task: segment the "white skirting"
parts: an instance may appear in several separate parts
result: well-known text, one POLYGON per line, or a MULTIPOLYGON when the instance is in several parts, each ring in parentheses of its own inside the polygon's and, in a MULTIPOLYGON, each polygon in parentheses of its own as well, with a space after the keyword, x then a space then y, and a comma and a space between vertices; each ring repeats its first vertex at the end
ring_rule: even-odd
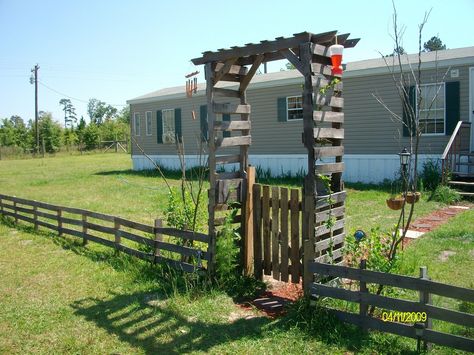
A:
MULTIPOLYGON (((398 155, 364 155, 346 154, 343 159, 345 166, 343 177, 344 181, 351 182, 377 183, 381 182, 385 179, 394 179, 397 175, 400 167, 398 155)), ((307 166, 306 155, 302 154, 294 154, 292 155, 249 155, 250 164, 264 171, 270 171, 272 176, 278 176, 290 174, 294 175, 301 173, 306 172, 307 166)), ((161 166, 172 169, 180 169, 179 158, 175 155, 154 155, 149 157, 161 166)), ((134 170, 139 170, 154 169, 153 165, 147 158, 142 155, 132 155, 133 167, 134 170)), ((419 155, 419 170, 421 170, 424 162, 430 159, 438 160, 440 155, 419 155)), ((188 168, 197 165, 199 157, 190 155, 185 157, 185 163, 188 168)), ((233 167, 228 165, 226 168, 231 170, 233 167)))

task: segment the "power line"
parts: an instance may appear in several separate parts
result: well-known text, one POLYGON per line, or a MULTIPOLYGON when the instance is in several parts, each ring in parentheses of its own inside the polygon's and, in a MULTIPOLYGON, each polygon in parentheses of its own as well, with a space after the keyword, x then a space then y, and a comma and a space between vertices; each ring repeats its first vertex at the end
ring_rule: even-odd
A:
MULTIPOLYGON (((90 101, 86 100, 80 99, 69 95, 59 91, 45 84, 44 82, 40 81, 39 82, 40 84, 49 90, 54 92, 62 96, 64 96, 70 99, 78 101, 86 104, 90 101)), ((122 104, 110 104, 110 105, 116 107, 116 106, 123 107, 128 105, 122 104)))

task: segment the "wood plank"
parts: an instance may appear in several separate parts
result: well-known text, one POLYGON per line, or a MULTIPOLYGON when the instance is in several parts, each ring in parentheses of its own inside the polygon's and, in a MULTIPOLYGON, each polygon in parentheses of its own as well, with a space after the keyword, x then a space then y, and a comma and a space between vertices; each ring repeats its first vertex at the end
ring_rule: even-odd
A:
MULTIPOLYGON (((225 72, 227 74, 247 75, 247 68, 243 66, 237 65, 233 64, 235 65, 229 65, 229 66, 225 72)), ((225 67, 225 64, 220 62, 217 62, 214 71, 217 73, 225 67)))
POLYGON ((343 76, 339 74, 337 74, 333 75, 332 70, 332 66, 330 65, 326 65, 318 63, 312 63, 312 70, 313 74, 319 74, 324 75, 329 77, 340 78, 343 76))
MULTIPOLYGON (((16 210, 19 212, 28 213, 28 214, 32 214, 36 211, 34 209, 26 208, 18 206, 16 206, 16 210)), ((56 216, 52 215, 55 216, 52 218, 56 218, 56 216)))
POLYGON ((63 223, 72 225, 81 226, 83 225, 82 220, 78 220, 66 217, 62 217, 62 219, 63 223))
POLYGON ((474 302, 474 290, 427 280, 417 278, 409 276, 399 275, 367 270, 363 270, 342 266, 338 266, 319 263, 310 263, 308 271, 320 274, 337 277, 341 277, 360 281, 364 281, 368 283, 374 283, 420 291, 424 291, 446 297, 453 298, 470 302, 474 302))
POLYGON ((248 73, 246 76, 242 78, 239 88, 239 91, 241 94, 245 92, 251 80, 254 76, 261 64, 265 58, 266 57, 262 54, 256 56, 248 73))
POLYGON ((262 236, 262 210, 261 197, 262 187, 258 184, 254 184, 253 190, 254 220, 254 274, 257 280, 261 280, 263 276, 263 262, 262 253, 263 249, 262 236))
POLYGON ((154 257, 154 262, 157 263, 161 263, 166 264, 176 270, 180 270, 185 272, 192 273, 196 272, 200 269, 196 267, 195 266, 188 263, 182 262, 175 260, 174 260, 160 256, 156 257, 154 257))
MULTIPOLYGON (((331 238, 326 238, 315 243, 315 251, 318 252, 322 252, 329 248, 331 242, 331 238)), ((333 236, 332 238, 332 242, 333 246, 334 246, 343 242, 344 242, 346 234, 344 233, 340 233, 338 234, 333 236)))
POLYGON ((237 120, 239 121, 216 121, 214 124, 214 130, 219 131, 225 131, 247 130, 251 129, 251 122, 249 121, 243 121, 237 120))
POLYGON ((113 248, 115 248, 115 242, 89 234, 90 233, 85 233, 87 234, 82 234, 82 237, 87 240, 113 248))
POLYGON ((234 90, 230 89, 219 88, 215 87, 214 90, 215 95, 217 96, 224 97, 228 97, 239 98, 240 96, 240 95, 239 91, 234 90))
POLYGON ((222 138, 218 140, 217 141, 215 145, 222 148, 225 147, 232 147, 246 145, 250 145, 251 143, 251 137, 249 134, 248 136, 228 137, 222 138))
POLYGON ((224 164, 239 163, 240 161, 240 155, 238 154, 236 155, 229 155, 219 156, 215 158, 215 163, 218 164, 224 164))
POLYGON ((207 243, 209 242, 209 236, 205 234, 196 232, 180 230, 174 228, 165 227, 161 228, 157 228, 155 233, 159 233, 184 239, 193 240, 202 242, 207 243))
POLYGON ((345 206, 339 206, 341 207, 336 207, 331 209, 331 211, 328 210, 324 211, 320 211, 316 213, 316 223, 320 223, 326 221, 329 217, 330 213, 333 217, 339 218, 338 217, 344 216, 345 210, 345 206))
POLYGON ((123 226, 130 228, 139 230, 146 233, 154 234, 154 227, 149 225, 146 225, 141 223, 135 222, 118 217, 115 217, 122 227, 123 226))
POLYGON ((271 235, 272 263, 272 275, 275 280, 280 280, 279 270, 280 266, 279 247, 279 201, 279 187, 272 187, 272 212, 271 235))
POLYGON ((214 103, 213 106, 214 113, 219 114, 250 114, 251 112, 251 105, 246 104, 242 104, 220 103, 214 103))
POLYGON ((343 89, 343 83, 344 82, 340 81, 336 83, 332 81, 335 79, 328 79, 327 77, 317 74, 319 75, 312 76, 311 81, 312 79, 312 84, 316 91, 318 91, 325 88, 330 89, 336 91, 342 91, 343 89))
POLYGON ((263 187, 262 205, 263 235, 263 258, 264 272, 267 276, 271 274, 271 245, 270 212, 270 208, 269 204, 270 198, 270 190, 269 186, 265 185, 263 187))
MULTIPOLYGON (((215 218, 215 225, 218 226, 223 225, 225 221, 226 217, 217 217, 219 218, 215 218)), ((237 223, 241 223, 242 219, 242 217, 241 215, 237 215, 233 218, 232 223, 237 224, 237 223)))
POLYGON ((217 173, 215 174, 216 180, 225 180, 229 179, 233 180, 235 179, 239 179, 243 178, 240 175, 240 171, 235 171, 233 172, 223 172, 217 173))
MULTIPOLYGON (((235 56, 234 58, 230 58, 225 61, 225 63, 216 63, 219 64, 219 69, 217 64, 214 73, 214 83, 216 83, 221 80, 224 76, 228 74, 233 64, 236 62, 237 58, 235 56)), ((236 69, 239 70, 240 68, 236 69)))
POLYGON ((161 241, 154 241, 157 248, 175 253, 186 256, 200 257, 206 260, 208 260, 208 256, 207 252, 203 251, 190 247, 183 246, 165 242, 161 241))
POLYGON ((280 228, 281 232, 280 245, 280 252, 281 256, 280 261, 280 274, 281 281, 288 282, 289 276, 289 237, 288 233, 289 221, 289 203, 288 188, 281 188, 280 191, 281 195, 280 202, 281 224, 280 228))
POLYGON ((344 129, 328 128, 316 128, 313 130, 314 134, 314 138, 317 139, 344 139, 344 129))
POLYGON ((95 223, 87 222, 86 222, 85 226, 89 229, 91 229, 100 232, 113 235, 115 234, 115 228, 111 227, 103 226, 95 223))
POLYGON ((316 122, 321 122, 340 123, 344 123, 344 113, 342 112, 321 111, 320 111, 313 111, 313 120, 316 122))
POLYGON ((324 174, 342 172, 344 171, 344 163, 342 162, 340 163, 333 163, 319 164, 315 166, 315 173, 318 174, 324 174))
POLYGON ((319 56, 323 56, 328 58, 329 59, 331 58, 330 54, 329 47, 322 45, 318 44, 314 44, 312 48, 312 53, 319 56))
POLYGON ((253 238, 253 223, 254 219, 253 216, 254 212, 253 199, 253 186, 255 183, 255 178, 256 172, 255 167, 251 166, 247 166, 247 184, 246 189, 245 207, 242 213, 244 216, 244 227, 243 225, 244 233, 244 272, 245 276, 251 276, 253 272, 253 247, 254 243, 253 238))
MULTIPOLYGON (((114 222, 115 220, 115 216, 105 214, 96 212, 89 211, 85 211, 85 214, 89 217, 99 219, 110 222, 114 222)), ((84 213, 82 210, 80 213, 84 213)), ((64 211, 66 211, 65 209, 64 211)))
POLYGON ((325 106, 333 108, 342 109, 344 106, 344 100, 342 97, 330 96, 323 95, 319 94, 317 94, 315 100, 315 105, 325 106))
POLYGON ((140 251, 130 248, 121 244, 117 245, 117 247, 118 250, 132 256, 136 257, 140 259, 149 261, 153 261, 154 256, 150 254, 140 251))
POLYGON ((332 258, 330 257, 328 253, 326 253, 315 259, 316 262, 325 263, 331 263, 340 258, 343 256, 344 252, 343 248, 339 248, 332 251, 332 258))
POLYGON ((82 231, 75 230, 68 228, 63 227, 62 230, 63 234, 67 234, 75 237, 82 238, 83 236, 83 235, 82 231))
POLYGON ((317 160, 325 157, 329 157, 342 156, 344 153, 344 146, 329 146, 327 147, 318 147, 314 148, 314 153, 316 161, 317 160))
POLYGON ((291 49, 286 48, 279 51, 300 73, 304 74, 305 72, 305 68, 302 63, 300 59, 295 53, 290 50, 291 49))
POLYGON ((249 45, 249 46, 233 48, 219 53, 213 52, 207 52, 203 54, 203 57, 191 59, 194 65, 198 65, 216 61, 222 61, 228 58, 241 57, 245 57, 253 55, 258 55, 264 53, 277 51, 281 49, 292 48, 296 47, 303 42, 309 42, 311 38, 311 33, 302 33, 297 36, 289 38, 276 40, 258 44, 249 45))
POLYGON ((138 243, 152 247, 154 246, 154 240, 132 233, 122 230, 120 232, 122 238, 124 238, 138 243))
POLYGON ((299 283, 300 279, 300 257, 299 253, 300 243, 300 232, 299 207, 299 189, 291 189, 290 194, 290 218, 291 228, 290 226, 291 234, 291 248, 290 252, 291 262, 291 281, 294 283, 299 283))
POLYGON ((345 201, 346 197, 346 191, 342 191, 340 192, 334 193, 330 195, 319 195, 317 198, 316 204, 315 208, 318 209, 326 208, 329 206, 328 201, 329 198, 334 201, 333 204, 337 204, 345 201))
MULTIPOLYGON (((315 230, 315 236, 318 237, 319 237, 330 232, 330 230, 326 225, 322 224, 322 225, 316 227, 315 230)), ((343 228, 345 223, 344 219, 339 219, 341 220, 337 220, 332 228, 333 231, 335 231, 343 228)))

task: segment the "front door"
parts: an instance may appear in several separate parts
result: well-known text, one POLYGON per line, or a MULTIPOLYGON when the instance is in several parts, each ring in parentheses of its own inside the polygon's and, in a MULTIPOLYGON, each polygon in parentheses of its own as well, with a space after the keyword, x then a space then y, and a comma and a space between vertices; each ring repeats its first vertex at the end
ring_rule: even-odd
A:
POLYGON ((473 152, 474 150, 474 67, 470 67, 469 70, 469 120, 471 123, 471 152, 473 152))

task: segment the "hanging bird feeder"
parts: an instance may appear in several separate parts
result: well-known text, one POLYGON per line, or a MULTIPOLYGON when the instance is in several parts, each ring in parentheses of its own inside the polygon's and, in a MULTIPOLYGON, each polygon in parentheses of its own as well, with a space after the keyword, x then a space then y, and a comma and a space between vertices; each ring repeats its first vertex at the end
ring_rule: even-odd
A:
POLYGON ((344 46, 338 44, 334 44, 329 47, 329 52, 331 57, 332 67, 332 75, 334 76, 338 75, 338 76, 342 75, 343 71, 342 64, 342 57, 344 46))

